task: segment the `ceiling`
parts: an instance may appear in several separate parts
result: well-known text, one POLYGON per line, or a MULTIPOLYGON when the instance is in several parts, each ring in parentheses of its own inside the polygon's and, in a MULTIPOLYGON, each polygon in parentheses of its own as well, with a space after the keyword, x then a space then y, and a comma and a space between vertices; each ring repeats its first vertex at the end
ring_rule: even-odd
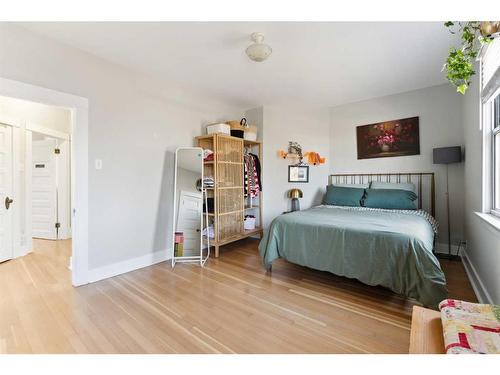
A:
POLYGON ((204 92, 237 105, 248 106, 300 103, 315 106, 332 106, 446 83, 441 68, 449 47, 456 42, 455 37, 448 32, 441 22, 408 22, 404 23, 386 22, 333 22, 329 23, 295 22, 190 22, 121 23, 20 23, 23 27, 135 70, 173 84, 204 92), (244 51, 250 43, 249 35, 256 30, 265 33, 266 41, 274 50, 268 61, 257 63, 249 60, 244 51))

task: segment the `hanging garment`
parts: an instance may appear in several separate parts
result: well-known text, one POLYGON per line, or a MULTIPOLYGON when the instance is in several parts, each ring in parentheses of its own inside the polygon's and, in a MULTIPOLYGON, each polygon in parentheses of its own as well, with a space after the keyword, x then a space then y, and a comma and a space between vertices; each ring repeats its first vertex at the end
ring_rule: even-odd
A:
POLYGON ((263 188, 261 176, 261 166, 259 158, 256 154, 251 153, 248 155, 250 155, 254 158, 254 162, 257 174, 259 186, 259 190, 263 192, 263 188))
MULTIPOLYGON (((257 171, 257 165, 256 160, 258 160, 255 155, 249 154, 245 154, 244 159, 244 189, 245 197, 249 197, 253 198, 257 197, 261 190, 260 183, 259 174, 257 171)), ((259 170, 260 168, 260 161, 259 163, 259 170)))

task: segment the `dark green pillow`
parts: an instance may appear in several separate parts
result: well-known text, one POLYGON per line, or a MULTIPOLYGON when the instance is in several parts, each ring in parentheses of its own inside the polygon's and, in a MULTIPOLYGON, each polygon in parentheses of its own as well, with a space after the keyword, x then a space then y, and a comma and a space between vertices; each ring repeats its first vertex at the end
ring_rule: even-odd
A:
POLYGON ((343 187, 331 185, 327 185, 327 191, 325 195, 323 203, 328 205, 349 206, 361 206, 361 201, 364 195, 365 189, 363 188, 343 187))
POLYGON ((366 189, 366 194, 363 203, 364 207, 374 208, 393 209, 415 210, 416 208, 415 200, 417 199, 417 195, 412 191, 396 189, 366 189))

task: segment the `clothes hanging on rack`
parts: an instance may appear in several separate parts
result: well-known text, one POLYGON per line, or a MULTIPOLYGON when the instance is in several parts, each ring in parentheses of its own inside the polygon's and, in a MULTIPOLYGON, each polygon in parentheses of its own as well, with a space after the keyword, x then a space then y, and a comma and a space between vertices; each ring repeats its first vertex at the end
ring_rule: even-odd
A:
POLYGON ((262 189, 260 182, 260 163, 259 159, 257 155, 245 152, 244 159, 244 191, 245 197, 249 197, 253 198, 257 197, 259 193, 262 189))
POLYGON ((259 190, 263 192, 263 188, 261 176, 261 166, 259 158, 256 154, 250 153, 248 154, 252 156, 253 156, 256 170, 259 183, 259 190))

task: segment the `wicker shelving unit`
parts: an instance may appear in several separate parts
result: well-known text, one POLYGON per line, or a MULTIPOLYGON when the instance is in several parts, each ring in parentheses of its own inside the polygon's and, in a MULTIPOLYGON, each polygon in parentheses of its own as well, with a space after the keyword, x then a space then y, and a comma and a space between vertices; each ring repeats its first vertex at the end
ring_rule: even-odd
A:
POLYGON ((210 241, 211 245, 215 247, 215 257, 219 257, 219 247, 232 242, 256 235, 262 236, 262 191, 257 198, 251 200, 244 197, 244 152, 246 148, 258 155, 262 161, 262 146, 260 141, 251 141, 218 133, 204 136, 196 137, 197 146, 214 151, 214 160, 204 162, 204 176, 213 176, 215 181, 215 188, 207 189, 208 197, 214 199, 214 210, 208 213, 214 227, 215 238, 210 241), (255 215, 257 223, 255 230, 244 230, 244 218, 247 213, 255 215))

